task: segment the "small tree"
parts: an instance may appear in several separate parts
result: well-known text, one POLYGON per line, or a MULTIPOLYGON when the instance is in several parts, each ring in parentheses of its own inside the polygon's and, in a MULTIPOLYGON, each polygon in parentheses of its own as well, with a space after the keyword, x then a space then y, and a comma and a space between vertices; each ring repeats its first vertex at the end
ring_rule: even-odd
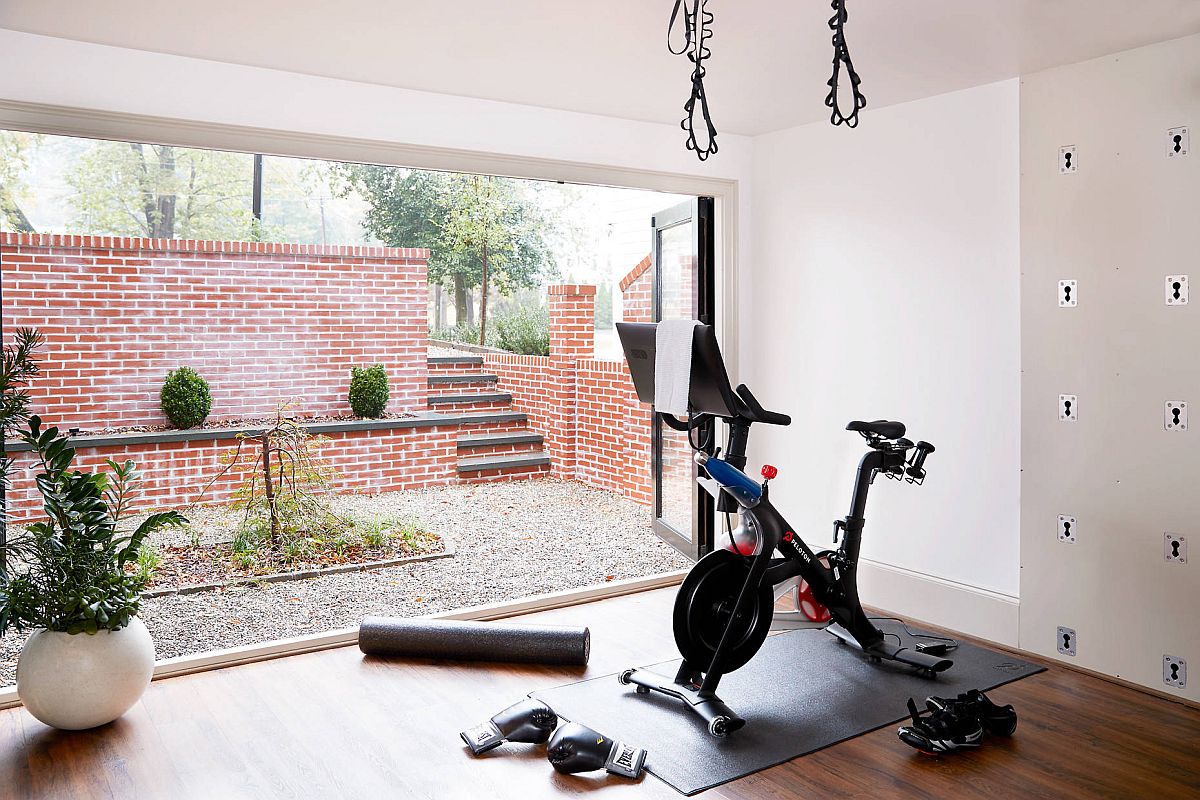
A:
POLYGON ((210 413, 212 405, 208 382, 191 368, 184 366, 168 372, 160 393, 160 401, 163 412, 174 427, 184 429, 201 425, 210 413))
POLYGON ((246 470, 247 476, 235 494, 236 505, 245 510, 244 525, 257 516, 265 516, 269 526, 271 549, 278 551, 286 537, 310 533, 311 529, 345 522, 332 511, 324 497, 333 476, 332 469, 321 459, 319 451, 325 441, 323 437, 311 437, 303 426, 285 413, 292 404, 283 404, 277 410, 274 424, 257 434, 239 434, 237 448, 224 459, 224 465, 203 488, 193 505, 200 502, 211 487, 221 478, 235 469, 246 470))
POLYGON ((388 375, 385 368, 381 363, 366 367, 352 367, 348 399, 354 415, 364 418, 378 418, 384 415, 389 397, 388 375))

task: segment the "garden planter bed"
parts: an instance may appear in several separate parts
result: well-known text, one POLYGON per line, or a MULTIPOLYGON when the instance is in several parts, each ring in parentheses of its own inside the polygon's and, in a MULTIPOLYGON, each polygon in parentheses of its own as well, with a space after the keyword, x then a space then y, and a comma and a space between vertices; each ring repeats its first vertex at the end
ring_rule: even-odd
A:
POLYGON ((453 556, 454 550, 438 539, 436 547, 413 554, 378 557, 389 551, 383 548, 361 551, 357 560, 352 557, 329 566, 307 565, 288 565, 293 568, 278 571, 252 572, 232 568, 226 561, 231 557, 228 546, 219 545, 198 549, 187 546, 174 546, 166 548, 161 555, 163 559, 149 588, 141 594, 147 598, 176 594, 189 594, 240 585, 308 579, 333 574, 365 571, 409 563, 453 556), (205 566, 209 575, 220 576, 204 582, 177 583, 181 576, 194 579, 205 575, 205 566), (177 585, 162 585, 173 582, 177 585))
MULTIPOLYGON (((78 428, 71 428, 72 436, 89 437, 106 437, 129 433, 160 433, 176 431, 229 431, 235 433, 246 431, 261 430, 272 425, 276 419, 275 415, 251 418, 210 420, 192 428, 178 429, 166 424, 160 425, 138 425, 114 427, 104 427, 96 429, 78 428)), ((297 416, 296 421, 304 425, 366 421, 362 418, 352 414, 297 416)), ((375 419, 385 420, 414 418, 415 414, 403 412, 389 412, 375 419)))

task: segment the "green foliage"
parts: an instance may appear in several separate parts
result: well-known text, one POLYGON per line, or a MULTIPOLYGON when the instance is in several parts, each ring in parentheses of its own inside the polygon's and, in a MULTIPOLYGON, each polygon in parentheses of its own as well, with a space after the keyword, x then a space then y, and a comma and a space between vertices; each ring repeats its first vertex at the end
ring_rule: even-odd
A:
POLYGON ((539 187, 535 182, 367 165, 343 165, 339 171, 343 196, 356 189, 369 204, 363 224, 366 231, 387 245, 431 248, 427 277, 431 285, 438 282, 454 291, 459 323, 465 322, 466 293, 482 286, 484 261, 488 263, 489 283, 505 296, 518 287, 530 287, 557 273, 547 239, 557 225, 538 200, 539 187))
POLYGON ((257 434, 239 434, 237 448, 223 459, 223 465, 202 489, 195 503, 199 503, 207 492, 219 479, 234 470, 245 471, 246 477, 234 494, 235 506, 245 511, 233 548, 235 556, 264 548, 278 554, 288 541, 322 536, 344 524, 344 520, 332 511, 326 497, 335 472, 319 453, 326 439, 310 436, 304 426, 285 414, 289 406, 279 407, 274 425, 257 434))
POLYGON ((388 375, 385 368, 381 363, 366 367, 352 367, 348 398, 352 411, 356 416, 364 418, 380 418, 384 413, 389 397, 388 375))
MULTIPOLYGON (((480 337, 479 326, 464 323, 458 325, 439 328, 430 328, 429 337, 436 340, 461 343, 474 345, 478 345, 480 337)), ((493 347, 499 347, 497 333, 494 327, 486 331, 486 346, 493 347)))
POLYGON ((35 232, 33 226, 21 207, 27 187, 24 176, 29 166, 28 151, 41 143, 41 135, 12 131, 0 131, 0 230, 12 230, 18 232, 35 232))
MULTIPOLYGON (((269 525, 261 516, 245 519, 235 531, 230 550, 231 562, 239 569, 255 574, 263 574, 285 567, 314 562, 335 563, 343 562, 366 550, 384 550, 394 545, 405 551, 416 551, 424 548, 435 538, 414 521, 400 522, 391 516, 381 516, 338 518, 326 516, 308 519, 308 527, 284 527, 278 547, 272 546, 269 525)), ((295 521, 299 517, 285 516, 287 520, 295 521)))
POLYGON ((39 367, 33 356, 36 350, 44 344, 44 336, 34 328, 20 328, 15 332, 13 345, 4 345, 0 365, 0 424, 6 434, 13 432, 29 418, 30 397, 26 388, 33 377, 39 373, 39 367))
POLYGON ((541 307, 533 309, 520 308, 496 320, 498 347, 517 354, 544 356, 549 355, 549 321, 547 311, 541 307))
POLYGON ((184 429, 201 425, 211 411, 212 403, 208 382, 191 368, 184 366, 168 372, 160 393, 161 406, 168 419, 175 428, 184 429))
MULTIPOLYGON (((0 359, 0 430, 7 441, 29 418, 30 397, 27 388, 30 380, 38 374, 39 368, 33 354, 44 342, 44 338, 36 329, 22 327, 15 332, 13 345, 4 345, 0 359)), ((11 484, 13 461, 6 453, 0 453, 0 482, 6 492, 11 484)), ((0 501, 0 525, 7 521, 7 503, 0 501)), ((0 572, 7 563, 0 557, 0 572)))
POLYGON ((242 239, 254 235, 254 221, 249 203, 252 186, 252 156, 240 153, 121 142, 94 141, 86 152, 76 160, 65 177, 73 191, 70 201, 72 215, 67 226, 70 231, 162 238, 209 239, 242 239))
POLYGON ((134 462, 107 462, 113 473, 85 473, 70 470, 76 452, 54 426, 43 431, 40 418, 34 415, 20 438, 31 447, 41 471, 34 477, 48 519, 31 524, 11 537, 3 549, 10 564, 18 564, 14 571, 0 574, 0 635, 10 627, 19 632, 36 628, 72 633, 122 629, 137 612, 145 580, 138 570, 126 571, 126 564, 135 565, 146 536, 163 526, 184 524, 186 520, 175 511, 152 513, 129 534, 120 529, 120 522, 129 511, 138 476, 134 462))
POLYGON ((607 282, 603 282, 598 285, 595 301, 594 323, 596 330, 606 330, 614 327, 612 285, 607 282))
POLYGON ((143 585, 148 584, 161 563, 161 556, 158 550, 151 542, 143 541, 137 552, 135 576, 141 581, 143 585))
POLYGON ((391 529, 395 522, 389 518, 377 518, 364 521, 354 520, 354 526, 364 546, 374 549, 378 549, 384 547, 392 537, 391 529))

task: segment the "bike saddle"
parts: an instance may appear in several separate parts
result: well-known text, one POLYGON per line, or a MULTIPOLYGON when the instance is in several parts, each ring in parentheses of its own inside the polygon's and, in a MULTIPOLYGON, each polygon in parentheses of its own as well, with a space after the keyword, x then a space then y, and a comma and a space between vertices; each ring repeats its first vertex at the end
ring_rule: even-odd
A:
POLYGON ((896 439, 904 436, 906 432, 905 425, 900 422, 881 420, 874 421, 853 421, 847 424, 846 430, 875 435, 885 439, 896 439))

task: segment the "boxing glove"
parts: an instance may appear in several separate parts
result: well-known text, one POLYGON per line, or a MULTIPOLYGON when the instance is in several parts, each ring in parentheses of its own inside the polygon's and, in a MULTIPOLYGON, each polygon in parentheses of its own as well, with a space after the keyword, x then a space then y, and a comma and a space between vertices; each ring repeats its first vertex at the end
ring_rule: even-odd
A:
POLYGON ((505 709, 478 726, 460 733, 462 739, 476 756, 494 748, 507 741, 540 744, 546 742, 557 725, 558 719, 554 711, 542 701, 527 699, 505 709))
POLYGON ((608 738, 591 729, 577 723, 568 723, 555 732, 548 745, 548 759, 556 771, 569 774, 592 771, 604 768, 610 773, 635 778, 640 775, 646 758, 646 751, 608 738))

